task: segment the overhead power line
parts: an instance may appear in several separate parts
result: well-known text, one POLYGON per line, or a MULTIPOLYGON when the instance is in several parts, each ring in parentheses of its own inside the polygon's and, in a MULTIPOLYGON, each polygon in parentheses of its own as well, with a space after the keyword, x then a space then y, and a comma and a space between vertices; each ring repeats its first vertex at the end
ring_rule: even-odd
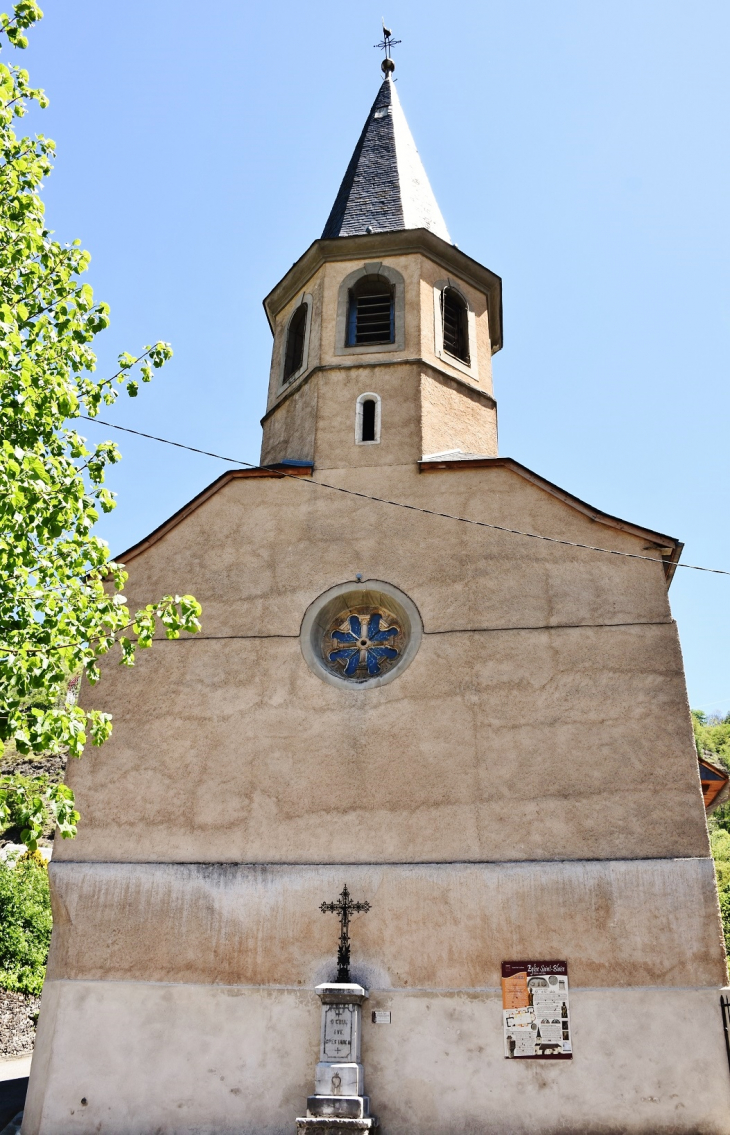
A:
MULTIPOLYGON (((297 474, 285 472, 280 466, 275 469, 277 476, 288 477, 297 482, 310 484, 321 488, 366 500, 475 526, 546 542, 622 557, 648 561, 664 565, 664 559, 590 545, 556 537, 552 537, 434 510, 408 503, 380 497, 297 474)), ((254 470, 270 471, 271 467, 257 465, 242 459, 229 457, 120 425, 85 415, 77 415, 81 419, 107 427, 222 461, 254 470)), ((676 567, 729 576, 730 571, 677 562, 676 567)))

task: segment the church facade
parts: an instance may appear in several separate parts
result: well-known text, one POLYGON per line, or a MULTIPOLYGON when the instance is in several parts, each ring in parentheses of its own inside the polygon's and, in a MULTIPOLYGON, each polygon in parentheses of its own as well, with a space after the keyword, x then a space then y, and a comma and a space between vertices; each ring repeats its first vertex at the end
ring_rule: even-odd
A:
POLYGON ((139 654, 134 671, 107 666, 102 687, 116 726, 110 742, 69 770, 83 819, 77 840, 57 846, 51 868, 54 928, 23 1133, 292 1135, 312 1093, 320 1042, 318 986, 336 979, 337 922, 319 910, 345 886, 369 911, 352 916, 352 981, 363 986, 362 1060, 370 1103, 386 1135, 469 1133, 730 1133, 730 1078, 719 1001, 728 976, 678 638, 666 594, 682 545, 673 538, 601 512, 499 452, 490 359, 502 344, 501 280, 452 244, 387 73, 322 234, 264 301, 274 340, 260 469, 229 471, 126 555, 129 602, 138 606, 168 592, 191 592, 203 605, 203 632, 139 654), (534 989, 524 1007, 502 980, 525 963, 571 986, 559 1018, 541 1017, 534 989))

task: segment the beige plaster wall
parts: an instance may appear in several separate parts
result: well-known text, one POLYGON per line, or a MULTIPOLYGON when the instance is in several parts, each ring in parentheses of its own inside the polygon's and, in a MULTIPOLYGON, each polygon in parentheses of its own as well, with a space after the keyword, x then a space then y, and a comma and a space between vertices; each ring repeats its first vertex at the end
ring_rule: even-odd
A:
POLYGON ((435 373, 425 373, 421 380, 421 446, 423 456, 453 450, 495 457, 498 453, 496 408, 485 403, 483 399, 466 393, 461 385, 457 386, 435 373))
MULTIPOLYGON (((561 1062, 506 1060, 502 1053, 501 998, 496 991, 441 993, 436 991, 372 993, 365 1006, 363 1036, 366 1088, 385 1135, 471 1135, 491 1129, 507 1135, 639 1135, 729 1135, 730 1089, 717 990, 575 989, 570 993, 575 1059, 561 1062), (367 1009, 390 1008, 392 1025, 373 1026, 367 1009)), ((311 990, 54 980, 46 982, 23 1128, 24 1135, 143 1135, 290 1135, 311 1091, 319 1037, 319 1001, 311 990)))
MULTIPOLYGON (((148 602, 161 593, 193 591, 204 605, 204 635, 298 635, 305 609, 319 593, 361 571, 365 577, 388 579, 415 598, 428 631, 666 621, 671 618, 663 566, 524 538, 350 496, 291 477, 231 480, 138 557, 127 560, 130 577, 126 590, 132 606, 148 602)), ((335 486, 498 525, 648 555, 643 538, 598 523, 502 465, 422 474, 414 466, 329 470, 318 479, 335 486)), ((113 668, 108 683, 125 683, 130 671, 113 668)))
POLYGON ((437 366, 448 374, 460 377, 489 393, 493 393, 492 374, 492 353, 486 295, 456 275, 446 273, 443 267, 424 256, 420 256, 420 301, 421 349, 425 360, 437 366), (438 357, 435 352, 435 320, 434 287, 446 278, 457 285, 468 301, 475 315, 476 347, 478 359, 478 379, 472 379, 459 368, 449 365, 448 356, 438 357))
MULTIPOLYGON (((357 359, 357 355, 343 355, 335 352, 344 344, 337 344, 336 327, 339 291, 342 281, 352 272, 363 267, 366 260, 338 260, 329 262, 325 265, 321 339, 322 345, 322 361, 325 365, 342 363, 346 359, 357 359)), ((404 279, 405 291, 405 345, 402 357, 411 358, 420 355, 421 315, 419 301, 421 257, 415 254, 406 254, 397 256, 383 257, 378 256, 373 259, 400 273, 404 279)), ((365 356, 370 360, 387 360, 393 357, 393 351, 374 352, 365 356)))
POLYGON ((204 640, 161 643, 141 658, 133 674, 108 682, 103 705, 116 716, 113 738, 69 769, 83 821, 76 841, 59 845, 59 858, 249 862, 485 860, 706 855, 707 840, 696 759, 682 714, 682 674, 673 626, 533 632, 426 634, 417 658, 398 680, 372 691, 344 690, 325 684, 305 665, 297 638, 204 640))
POLYGON ((275 321, 267 403, 267 408, 271 407, 291 385, 282 386, 283 358, 286 347, 287 330, 289 321, 294 311, 300 304, 304 295, 311 295, 312 305, 306 367, 306 374, 321 363, 322 310, 324 279, 324 265, 316 270, 307 283, 277 314, 275 321))
MULTIPOLYGON (((497 533, 352 498, 296 480, 233 481, 128 566, 133 606, 174 590, 193 592, 204 605, 202 636, 154 645, 130 672, 109 661, 93 700, 115 715, 111 742, 68 768, 83 816, 78 840, 59 844, 59 858, 206 861, 343 861, 492 860, 706 855, 707 837, 678 643, 660 566, 497 533), (303 613, 316 596, 357 573, 401 587, 419 607, 426 633, 416 658, 404 674, 387 686, 364 691, 328 687, 304 662, 298 638, 303 613)), ((425 475, 390 468, 328 473, 329 481, 529 530, 640 551, 645 541, 598 525, 505 468, 425 475)))
POLYGON ((280 462, 286 459, 314 460, 318 393, 317 375, 310 381, 301 383, 295 392, 280 404, 275 415, 265 423, 263 434, 261 457, 261 464, 265 465, 280 462))
POLYGON ((345 465, 355 468, 366 466, 399 465, 420 460, 421 455, 420 402, 421 369, 416 365, 379 366, 361 358, 360 363, 338 370, 328 371, 319 376, 315 465, 321 471, 341 468, 345 465), (379 444, 369 445, 356 444, 355 423, 357 397, 364 393, 375 393, 381 397, 381 440, 379 444))
POLYGON ((337 354, 336 327, 339 291, 343 280, 353 271, 363 266, 363 260, 332 261, 319 268, 304 289, 314 297, 307 371, 291 385, 282 389, 280 378, 288 321, 302 294, 298 293, 276 317, 268 403, 269 417, 265 418, 261 462, 266 465, 289 457, 314 458, 318 467, 400 464, 418 460, 424 454, 455 448, 492 455, 497 453, 496 407, 481 403, 468 393, 468 386, 492 395, 491 354, 486 295, 453 276, 474 309, 478 360, 478 381, 434 354, 434 286, 445 279, 444 268, 417 254, 386 257, 380 262, 402 274, 405 288, 405 342, 403 350, 347 355, 337 354), (376 392, 389 401, 383 405, 383 440, 379 446, 355 446, 354 435, 355 402, 359 393, 376 392), (422 380, 417 360, 424 359, 437 373, 426 372, 422 380), (318 444, 314 450, 315 419, 318 444), (320 398, 311 388, 317 383, 320 398))
POLYGON ((345 881, 356 899, 370 901, 372 910, 353 920, 353 978, 371 989, 485 990, 499 988, 503 958, 539 957, 567 959, 571 983, 587 987, 652 986, 720 986, 726 981, 712 859, 490 864, 249 865, 52 863, 54 933, 47 977, 81 980, 132 980, 307 987, 335 978, 338 920, 319 911, 320 902, 336 897, 345 881))

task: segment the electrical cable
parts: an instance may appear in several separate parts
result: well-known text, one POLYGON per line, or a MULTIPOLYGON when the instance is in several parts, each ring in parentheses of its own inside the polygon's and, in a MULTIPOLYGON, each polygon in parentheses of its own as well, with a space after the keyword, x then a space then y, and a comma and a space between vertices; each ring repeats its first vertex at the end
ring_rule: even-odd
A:
MULTIPOLYGON (((506 533, 557 544, 591 551, 658 563, 664 566, 665 561, 654 556, 648 556, 595 546, 520 530, 430 509, 403 502, 399 502, 335 485, 299 474, 287 473, 279 467, 274 470, 270 467, 253 464, 242 459, 232 458, 175 441, 84 415, 77 415, 81 419, 110 428, 236 465, 264 472, 275 472, 277 476, 288 477, 298 482, 304 482, 323 488, 359 498, 432 516, 451 520, 506 533)), ((730 571, 685 563, 676 563, 674 567, 730 576, 730 571)))

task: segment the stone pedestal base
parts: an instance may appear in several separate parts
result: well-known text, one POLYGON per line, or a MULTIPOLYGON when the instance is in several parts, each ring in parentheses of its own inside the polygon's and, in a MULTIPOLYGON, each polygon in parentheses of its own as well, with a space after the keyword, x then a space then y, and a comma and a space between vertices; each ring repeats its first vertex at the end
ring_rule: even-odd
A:
POLYGON ((361 1044, 361 1005, 367 994, 365 988, 355 983, 331 983, 318 986, 316 991, 322 1002, 320 1058, 316 1068, 314 1094, 307 1098, 307 1116, 296 1118, 296 1131, 302 1135, 307 1131, 313 1135, 343 1135, 347 1132, 374 1131, 378 1128, 378 1120, 369 1114, 369 1098, 364 1093, 363 1067, 360 1062, 361 1044))
POLYGON ((348 1135, 357 1132, 376 1132, 379 1126, 377 1118, 373 1116, 361 1118, 344 1118, 336 1116, 309 1116, 296 1118, 296 1127, 297 1135, 348 1135))
POLYGON ((322 1095, 316 1094, 307 1098, 307 1118, 331 1117, 360 1119, 369 1117, 369 1097, 357 1095, 322 1095))

